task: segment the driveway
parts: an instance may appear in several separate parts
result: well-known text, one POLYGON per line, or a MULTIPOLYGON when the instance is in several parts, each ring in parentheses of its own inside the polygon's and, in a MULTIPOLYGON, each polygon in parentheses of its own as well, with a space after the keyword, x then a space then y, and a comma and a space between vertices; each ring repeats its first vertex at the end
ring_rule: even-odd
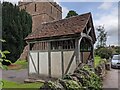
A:
POLYGON ((28 70, 26 69, 22 69, 20 70, 3 70, 2 73, 2 79, 16 82, 23 83, 26 78, 27 80, 28 76, 28 70))
POLYGON ((119 82, 120 78, 120 74, 119 76, 120 72, 120 70, 116 69, 112 69, 109 71, 107 71, 107 74, 103 81, 103 88, 105 88, 105 90, 107 89, 108 90, 119 90, 120 89, 120 80, 119 82), (119 89, 118 88, 119 86, 119 89))

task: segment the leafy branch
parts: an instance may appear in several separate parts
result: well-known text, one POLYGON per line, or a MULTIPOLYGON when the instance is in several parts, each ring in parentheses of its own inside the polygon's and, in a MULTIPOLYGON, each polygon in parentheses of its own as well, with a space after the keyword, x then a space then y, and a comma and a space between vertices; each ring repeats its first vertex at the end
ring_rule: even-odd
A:
MULTIPOLYGON (((0 67, 1 69, 5 69, 5 67, 3 67, 2 62, 5 61, 11 63, 11 61, 6 58, 6 55, 11 53, 10 52, 6 50, 4 51, 0 50, 0 67)), ((7 42, 4 40, 0 39, 0 42, 7 42)))

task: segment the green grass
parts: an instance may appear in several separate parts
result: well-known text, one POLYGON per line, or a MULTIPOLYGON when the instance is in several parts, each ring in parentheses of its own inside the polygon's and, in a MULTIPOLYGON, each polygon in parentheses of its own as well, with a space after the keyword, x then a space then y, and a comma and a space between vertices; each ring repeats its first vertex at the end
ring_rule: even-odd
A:
POLYGON ((101 58, 99 56, 95 56, 95 60, 94 65, 96 68, 98 66, 100 61, 101 61, 101 58))
MULTIPOLYGON (((27 83, 27 84, 25 84, 23 83, 22 85, 21 83, 11 82, 11 81, 3 80, 4 85, 3 86, 2 88, 36 88, 36 90, 39 88, 43 85, 43 83, 27 83)), ((20 89, 19 89, 20 90, 20 89)), ((21 90, 22 90, 22 89, 21 90)))
POLYGON ((28 62, 25 61, 27 60, 17 60, 16 62, 9 66, 8 65, 8 70, 15 70, 24 69, 28 68, 28 62))
POLYGON ((20 68, 24 68, 23 69, 28 67, 28 62, 25 60, 19 60, 15 62, 15 64, 23 66, 20 68))

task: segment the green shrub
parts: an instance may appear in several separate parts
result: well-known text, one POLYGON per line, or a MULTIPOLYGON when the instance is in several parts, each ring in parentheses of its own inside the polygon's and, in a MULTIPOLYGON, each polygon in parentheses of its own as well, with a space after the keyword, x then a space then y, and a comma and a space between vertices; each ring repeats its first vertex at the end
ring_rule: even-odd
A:
POLYGON ((43 86, 39 88, 45 90, 47 89, 48 90, 48 89, 53 90, 57 90, 57 87, 55 83, 51 81, 47 81, 49 82, 45 82, 43 86))
POLYGON ((72 80, 61 80, 59 81, 62 86, 63 86, 65 90, 71 90, 69 89, 76 90, 80 90, 82 88, 82 84, 76 81, 72 80))
POLYGON ((85 87, 91 90, 91 89, 94 90, 100 90, 102 87, 102 82, 99 76, 95 74, 95 73, 92 68, 88 68, 90 67, 86 65, 81 69, 88 71, 86 72, 89 72, 89 77, 87 78, 85 78, 86 83, 84 87, 85 87))
POLYGON ((109 59, 112 55, 112 51, 113 53, 112 49, 106 48, 100 48, 99 50, 98 48, 97 54, 102 58, 109 59))
POLYGON ((68 75, 63 76, 63 78, 61 79, 73 80, 72 76, 67 74, 68 75))
MULTIPOLYGON (((9 54, 10 54, 10 52, 6 50, 4 51, 0 50, 0 68, 2 69, 6 69, 5 65, 4 67, 2 63, 5 62, 9 63, 10 66, 11 62, 10 60, 7 60, 6 55, 9 54)), ((0 43, 3 42, 7 42, 4 40, 0 39, 0 43)))
POLYGON ((93 69, 94 68, 91 68, 87 65, 82 66, 84 67, 79 67, 75 70, 73 74, 67 75, 66 75, 61 79, 59 79, 57 83, 51 82, 44 83, 44 86, 43 84, 42 89, 50 88, 48 89, 52 90, 56 90, 59 88, 56 86, 61 86, 59 87, 60 89, 61 90, 72 90, 70 89, 75 90, 103 90, 101 89, 102 87, 102 83, 101 78, 97 75, 96 74, 93 69))

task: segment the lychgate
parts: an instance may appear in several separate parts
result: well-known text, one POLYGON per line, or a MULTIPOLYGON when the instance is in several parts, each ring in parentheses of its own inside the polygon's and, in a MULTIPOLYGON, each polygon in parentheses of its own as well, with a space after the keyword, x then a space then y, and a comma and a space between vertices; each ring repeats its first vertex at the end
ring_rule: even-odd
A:
POLYGON ((91 13, 88 13, 84 14, 72 17, 65 19, 58 20, 46 23, 41 24, 37 29, 25 38, 29 46, 28 60, 29 64, 29 75, 32 75, 52 77, 58 78, 63 76, 64 74, 73 73, 73 72, 77 66, 81 63, 84 63, 94 66, 94 44, 96 40, 92 17, 91 13))

